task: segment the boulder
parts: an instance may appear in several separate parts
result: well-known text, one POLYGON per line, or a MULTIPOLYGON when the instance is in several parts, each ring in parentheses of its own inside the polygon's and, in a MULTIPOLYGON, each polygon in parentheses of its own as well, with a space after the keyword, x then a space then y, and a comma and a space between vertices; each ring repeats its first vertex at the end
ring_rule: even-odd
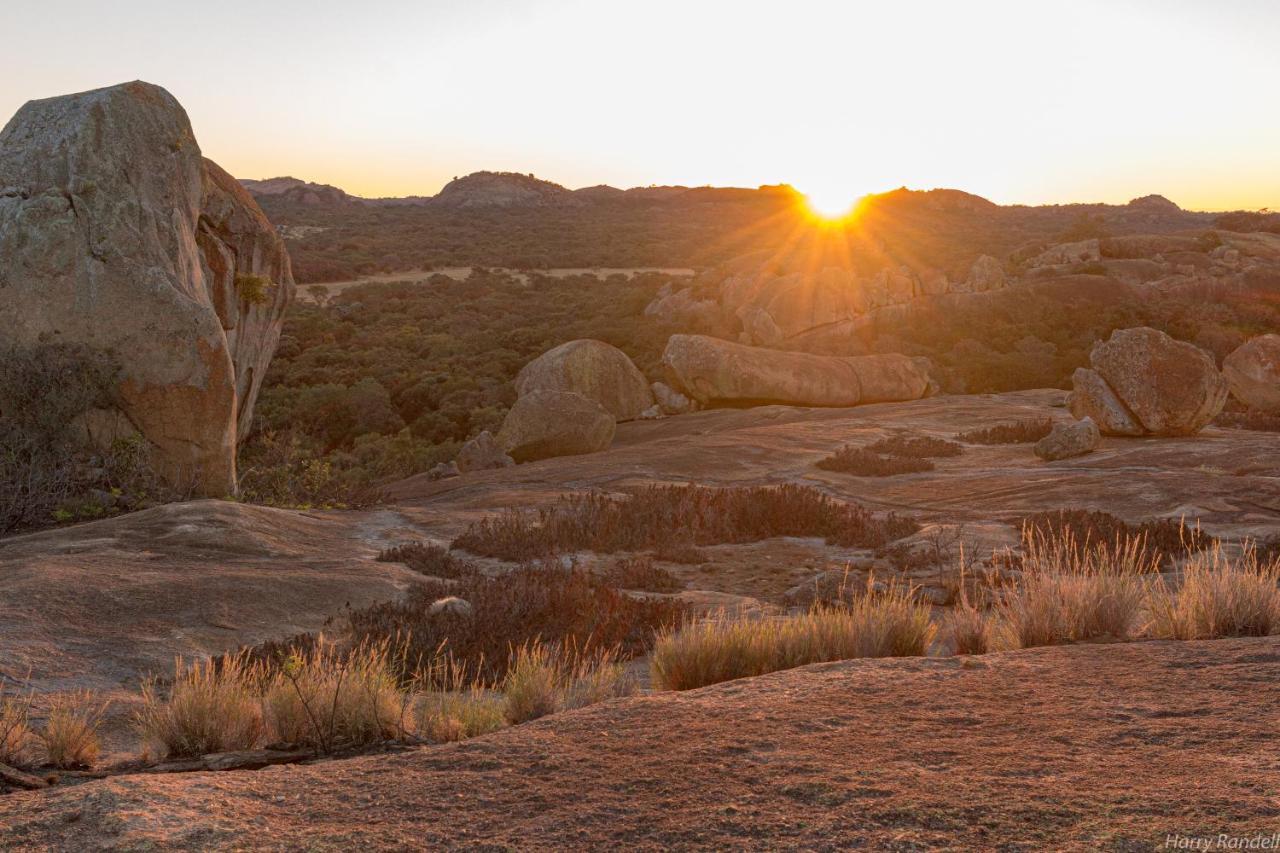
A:
POLYGON ((700 403, 759 404, 778 403, 809 406, 853 406, 861 403, 919 399, 930 391, 930 379, 921 361, 899 355, 840 357, 757 348, 699 335, 675 335, 670 338, 663 355, 663 365, 673 385, 700 403))
POLYGON ((1054 245, 1044 250, 1029 263, 1030 267, 1041 267, 1100 260, 1101 256, 1100 239, 1090 239, 1081 241, 1054 245))
POLYGON ((0 340, 21 347, 47 342, 73 343, 109 353, 122 370, 114 410, 94 413, 96 422, 113 426, 94 434, 107 441, 124 432, 140 434, 149 445, 155 469, 168 483, 199 495, 222 496, 236 491, 235 450, 238 436, 246 430, 294 288, 288 257, 280 238, 250 196, 228 174, 203 158, 184 110, 168 92, 149 83, 135 82, 88 92, 26 103, 0 132, 0 340))
POLYGON ((522 397, 533 391, 565 391, 579 394, 598 403, 618 421, 634 420, 655 403, 647 381, 627 356, 617 348, 598 340, 582 339, 568 342, 551 349, 526 365, 517 376, 515 384, 518 395, 522 397))
POLYGON ((429 616, 437 616, 444 615, 457 618, 467 619, 473 615, 473 607, 468 601, 457 596, 448 596, 435 601, 429 606, 427 611, 429 616))
POLYGON ((1077 368, 1072 376, 1073 390, 1068 399, 1068 405, 1072 415, 1079 419, 1090 418, 1103 434, 1119 436, 1138 436, 1144 434, 1145 429, 1097 372, 1087 368, 1077 368))
POLYGON ((547 458, 591 453, 605 450, 610 446, 616 427, 614 417, 594 400, 573 392, 537 390, 521 396, 509 412, 497 436, 498 443, 517 462, 527 462, 547 458))
POLYGON ((1232 395, 1239 401, 1252 409, 1270 413, 1280 413, 1280 334, 1266 334, 1252 338, 1227 356, 1223 363, 1223 371, 1232 395))
POLYGON ((437 463, 427 473, 428 479, 434 481, 453 478, 459 476, 460 470, 455 461, 437 463))
POLYGON ((1003 288, 1006 283, 1006 276, 1004 268, 999 261, 992 257, 984 254, 975 261, 970 270, 968 278, 968 290, 972 292, 984 292, 1003 288))
POLYGON ((1125 407, 1142 426, 1145 433, 1157 435, 1187 435, 1197 432, 1222 410, 1227 394, 1227 384, 1210 355, 1192 344, 1176 340, 1164 333, 1146 326, 1115 331, 1108 341, 1096 344, 1090 354, 1091 366, 1125 407))
POLYGON ((493 434, 486 430, 464 444, 455 461, 457 473, 464 473, 472 471, 505 468, 515 464, 514 460, 505 451, 493 434))
POLYGON ((1039 441, 1034 447, 1035 455, 1047 461, 1052 461, 1076 457, 1092 452, 1097 446, 1101 439, 1099 428, 1091 418, 1087 417, 1080 420, 1071 422, 1062 422, 1055 424, 1050 433, 1039 441))

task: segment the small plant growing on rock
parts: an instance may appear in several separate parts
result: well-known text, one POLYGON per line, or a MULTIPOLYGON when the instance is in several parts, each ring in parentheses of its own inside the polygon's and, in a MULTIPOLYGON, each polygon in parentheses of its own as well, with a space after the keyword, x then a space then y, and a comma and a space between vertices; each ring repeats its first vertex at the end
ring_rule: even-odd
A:
POLYGON ((832 455, 820 460, 815 464, 820 469, 862 476, 880 477, 931 471, 937 467, 928 459, 885 455, 875 452, 868 448, 845 446, 832 455))
POLYGON ((258 306, 268 304, 271 300, 270 288, 274 285, 268 277, 251 274, 236 274, 235 279, 235 287, 241 301, 245 304, 251 306, 258 306))
POLYGON ((449 579, 455 579, 477 571, 475 564, 457 556, 447 549, 431 543, 412 542, 382 550, 377 556, 377 560, 383 562, 401 562, 414 571, 427 576, 449 579))
POLYGON ((30 696, 22 698, 12 695, 0 683, 0 764, 20 766, 24 763, 32 736, 30 728, 30 712, 31 700, 30 696))
POLYGON ((48 763, 62 769, 90 768, 96 762, 101 750, 99 730, 104 715, 109 703, 100 701, 91 691, 77 691, 56 696, 51 703, 46 724, 37 733, 37 738, 42 742, 48 763))
POLYGON ((163 693, 154 679, 143 686, 142 707, 135 716, 136 725, 145 742, 168 758, 190 758, 207 754, 251 749, 259 745, 265 733, 262 709, 257 690, 265 675, 262 665, 252 662, 247 652, 188 665, 179 658, 175 663, 175 673, 168 693, 163 693))

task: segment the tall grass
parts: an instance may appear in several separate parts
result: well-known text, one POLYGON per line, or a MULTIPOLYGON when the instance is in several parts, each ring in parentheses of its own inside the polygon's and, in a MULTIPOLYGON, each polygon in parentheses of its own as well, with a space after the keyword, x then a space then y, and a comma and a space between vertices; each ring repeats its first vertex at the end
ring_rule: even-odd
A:
POLYGON ((868 657, 919 656, 925 654, 936 632, 928 606, 915 601, 910 588, 892 583, 884 592, 873 592, 869 585, 867 593, 843 606, 817 604, 806 613, 772 618, 759 618, 721 613, 709 618, 689 622, 658 637, 651 662, 653 686, 667 690, 684 690, 819 662, 868 657))
POLYGON ((180 658, 175 661, 175 674, 167 694, 162 692, 157 682, 153 680, 144 685, 142 706, 135 716, 135 723, 146 744, 169 758, 195 757, 207 754, 252 749, 264 738, 265 728, 258 688, 265 677, 263 665, 250 663, 245 653, 216 660, 197 662, 189 666, 180 658))
POLYGON ((45 725, 36 734, 42 743, 48 763, 56 767, 66 769, 91 767, 98 759, 101 749, 99 729, 109 703, 98 699, 91 691, 75 691, 58 695, 52 700, 45 725))
POLYGON ((572 647, 559 648, 540 643, 533 643, 514 651, 510 665, 501 686, 504 697, 504 710, 507 721, 516 724, 539 718, 559 711, 582 707, 612 698, 627 695, 634 690, 634 684, 626 676, 613 650, 597 650, 586 653, 572 647))
POLYGON ((1139 629, 1144 599, 1144 586, 1140 576, 1154 572, 1159 558, 1147 551, 1142 537, 1133 537, 1114 543, 1079 544, 1069 532, 1058 536, 1046 536, 1029 527, 1024 532, 1020 580, 1006 587, 994 608, 1005 644, 1012 648, 1025 648, 1101 638, 1128 639, 1139 629))
POLYGON ((1256 549, 1248 547, 1241 556, 1232 559, 1225 556, 1220 545, 1215 545, 1209 551, 1196 555, 1184 567, 1179 580, 1161 578, 1151 587, 1148 604, 1152 619, 1150 633, 1156 637, 1184 640, 1245 636, 1267 636, 1280 629, 1280 560, 1259 560, 1256 549))
POLYGON ((9 694, 3 684, 0 684, 0 763, 19 766, 25 762, 32 737, 30 726, 30 714, 31 700, 29 696, 22 698, 9 694))

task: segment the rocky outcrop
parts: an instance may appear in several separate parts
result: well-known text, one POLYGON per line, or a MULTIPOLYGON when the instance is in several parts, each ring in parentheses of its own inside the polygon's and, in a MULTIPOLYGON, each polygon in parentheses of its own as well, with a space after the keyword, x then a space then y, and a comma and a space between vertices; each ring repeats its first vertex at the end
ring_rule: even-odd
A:
POLYGON ((204 496, 234 493, 236 435, 248 422, 294 286, 284 245, 249 195, 227 174, 203 158, 184 110, 166 90, 136 81, 100 90, 26 103, 0 133, 0 338, 18 345, 52 341, 79 344, 110 353, 123 370, 116 412, 97 419, 141 434, 153 449, 153 462, 166 481, 204 496))
POLYGON ((1078 417, 1094 416, 1103 432, 1118 434, 1188 435, 1197 432, 1222 410, 1227 394, 1227 384, 1210 355, 1191 344, 1176 340, 1155 329, 1140 327, 1115 331, 1108 341, 1096 344, 1090 354, 1091 370, 1079 369, 1073 378, 1075 385, 1070 401, 1071 412, 1078 417))
POLYGON ((655 401, 647 381, 624 352, 599 340, 581 339, 559 345, 525 365, 515 380, 516 392, 522 397, 534 391, 566 391, 580 394, 598 403, 618 421, 638 419, 642 412, 654 405, 655 401))
POLYGON ((825 356, 752 347, 699 335, 675 335, 670 338, 663 355, 663 365, 672 384, 702 404, 756 404, 777 403, 810 406, 852 406, 864 403, 919 399, 930 391, 930 380, 924 365, 918 360, 898 355, 882 355, 851 357, 825 356))
POLYGON ((497 436, 498 443, 517 462, 522 463, 547 458, 585 454, 605 450, 610 446, 617 426, 614 417, 596 402, 580 394, 562 391, 534 390, 520 397, 509 412, 497 436))
POLYGON ((515 461, 507 454, 494 436, 487 429, 464 444, 455 461, 458 474, 472 471, 496 469, 513 466, 515 461))
POLYGON ((1223 363, 1223 371, 1232 395, 1239 401, 1252 409, 1270 413, 1280 413, 1280 334, 1267 334, 1252 338, 1227 356, 1223 363))
POLYGON ((1101 438, 1099 428, 1089 416, 1077 421, 1056 423, 1049 434, 1036 443, 1033 449, 1038 457, 1047 461, 1053 461, 1081 456, 1091 452, 1097 447, 1101 438))

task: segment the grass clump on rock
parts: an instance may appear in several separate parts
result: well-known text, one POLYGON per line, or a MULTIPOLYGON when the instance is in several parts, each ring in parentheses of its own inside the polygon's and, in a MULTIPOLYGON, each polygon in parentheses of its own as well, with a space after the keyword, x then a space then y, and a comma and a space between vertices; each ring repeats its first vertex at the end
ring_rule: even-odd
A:
POLYGON ((988 445, 1035 443, 1049 434, 1052 430, 1052 419, 1046 417, 1024 419, 965 432, 956 436, 958 441, 971 444, 988 445))
POLYGON ((652 654, 651 669, 654 686, 665 690, 684 690, 814 663, 854 658, 924 656, 936 632, 928 606, 916 601, 910 588, 892 583, 883 591, 874 591, 869 584, 867 593, 843 606, 816 605, 803 614, 772 617, 718 614, 709 618, 690 621, 660 636, 652 654))

